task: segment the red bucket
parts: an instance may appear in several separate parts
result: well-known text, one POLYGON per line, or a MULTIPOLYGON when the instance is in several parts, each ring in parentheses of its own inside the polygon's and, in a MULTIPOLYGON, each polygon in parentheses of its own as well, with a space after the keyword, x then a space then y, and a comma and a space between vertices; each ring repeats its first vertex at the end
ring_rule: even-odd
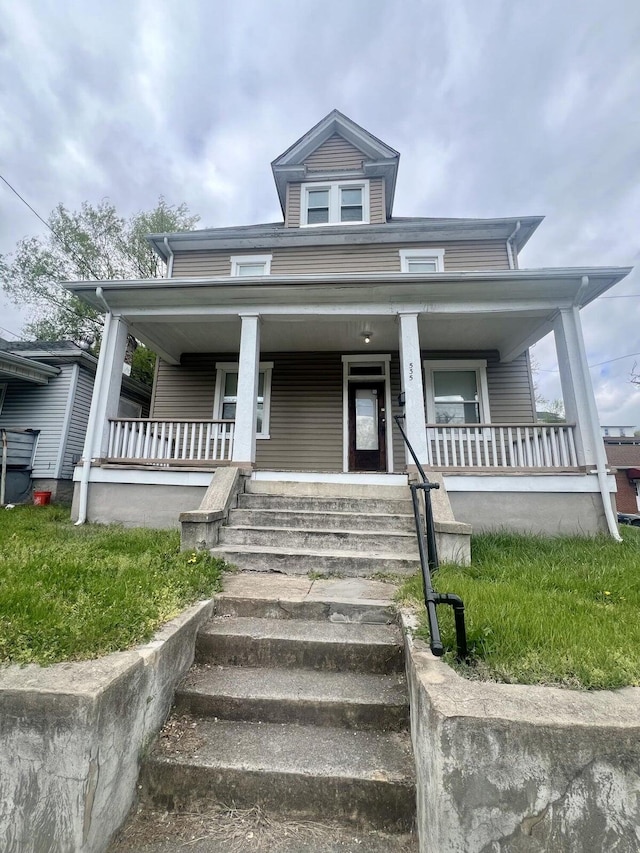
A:
POLYGON ((34 491, 33 496, 33 501, 34 505, 39 506, 49 505, 51 500, 51 491, 34 491))

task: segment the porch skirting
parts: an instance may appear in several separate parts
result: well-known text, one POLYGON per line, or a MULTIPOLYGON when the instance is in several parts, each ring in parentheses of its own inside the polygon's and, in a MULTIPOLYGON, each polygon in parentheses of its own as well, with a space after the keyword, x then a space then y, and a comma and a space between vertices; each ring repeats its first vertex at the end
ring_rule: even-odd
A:
MULTIPOLYGON (((541 533, 547 535, 592 535, 608 532, 597 476, 590 473, 510 473, 442 473, 456 521, 472 524, 474 532, 502 529, 522 533, 541 533)), ((159 528, 178 528, 178 515, 198 508, 214 474, 212 470, 157 469, 132 466, 97 465, 90 468, 87 521, 159 528)), ((280 472, 256 471, 251 476, 262 481, 290 481, 294 492, 313 482, 325 492, 335 482, 359 482, 368 490, 383 490, 385 483, 396 486, 404 479, 402 475, 345 475, 316 472, 280 472)), ((79 468, 77 468, 72 517, 77 518, 79 468)), ((614 475, 608 475, 608 481, 613 506, 616 488, 614 475)))

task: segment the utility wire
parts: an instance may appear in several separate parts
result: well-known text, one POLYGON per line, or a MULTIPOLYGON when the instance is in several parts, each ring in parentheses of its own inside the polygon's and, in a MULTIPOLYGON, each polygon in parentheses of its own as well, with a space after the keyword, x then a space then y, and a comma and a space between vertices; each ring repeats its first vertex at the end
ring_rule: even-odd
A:
MULTIPOLYGON (((627 358, 640 356, 640 352, 628 354, 610 359, 597 363, 588 365, 589 369, 590 369, 607 364, 626 359, 627 358)), ((537 368, 537 372, 559 373, 559 369, 553 369, 537 368)))

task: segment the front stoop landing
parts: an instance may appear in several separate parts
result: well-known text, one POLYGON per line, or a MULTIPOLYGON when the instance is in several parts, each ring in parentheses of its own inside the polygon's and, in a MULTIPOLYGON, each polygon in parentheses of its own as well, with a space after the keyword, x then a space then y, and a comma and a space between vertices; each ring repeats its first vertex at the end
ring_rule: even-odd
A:
POLYGON ((320 580, 249 573, 226 576, 223 593, 216 600, 215 617, 198 632, 195 664, 176 692, 174 712, 144 761, 140 778, 140 807, 112 851, 155 853, 178 848, 180 826, 198 814, 202 826, 216 827, 192 850, 213 851, 230 849, 224 832, 237 824, 237 815, 246 815, 246 845, 233 850, 314 851, 417 851, 412 830, 415 818, 415 778, 408 726, 409 712, 404 667, 404 645, 392 601, 394 585, 360 579, 320 580), (264 847, 257 842, 265 834, 264 847))

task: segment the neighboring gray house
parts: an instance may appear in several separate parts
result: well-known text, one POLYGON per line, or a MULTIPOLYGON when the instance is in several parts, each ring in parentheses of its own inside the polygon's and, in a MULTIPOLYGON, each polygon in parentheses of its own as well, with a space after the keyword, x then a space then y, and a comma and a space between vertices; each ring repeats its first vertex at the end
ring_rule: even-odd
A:
MULTIPOLYGON (((17 454, 22 454, 21 462, 30 462, 32 490, 51 491, 54 499, 71 501, 73 469, 82 454, 98 360, 70 341, 52 342, 23 342, 7 341, 0 338, 0 428, 8 431, 11 466, 12 441, 17 454), (25 447, 29 452, 30 460, 24 457, 25 447)), ((125 417, 147 417, 149 412, 150 388, 123 375, 118 415, 125 417)))
POLYGON ((65 283, 78 298, 107 313, 101 376, 92 405, 96 427, 87 438, 84 470, 75 474, 80 518, 131 521, 130 504, 144 508, 143 524, 176 524, 181 509, 194 509, 217 467, 230 465, 250 470, 252 478, 289 482, 405 483, 413 465, 393 421, 403 394, 406 429, 417 456, 427 468, 441 472, 456 518, 477 527, 568 532, 618 531, 613 507, 614 479, 608 470, 586 358, 579 311, 626 276, 628 268, 606 267, 521 269, 517 257, 542 220, 537 216, 484 219, 396 217, 393 209, 399 153, 337 111, 333 111, 271 163, 283 217, 281 222, 150 236, 151 245, 167 263, 167 279, 65 283), (149 419, 144 422, 118 417, 114 403, 121 381, 120 361, 130 332, 159 354, 149 419), (567 423, 537 422, 528 348, 550 332, 554 334, 567 423))

